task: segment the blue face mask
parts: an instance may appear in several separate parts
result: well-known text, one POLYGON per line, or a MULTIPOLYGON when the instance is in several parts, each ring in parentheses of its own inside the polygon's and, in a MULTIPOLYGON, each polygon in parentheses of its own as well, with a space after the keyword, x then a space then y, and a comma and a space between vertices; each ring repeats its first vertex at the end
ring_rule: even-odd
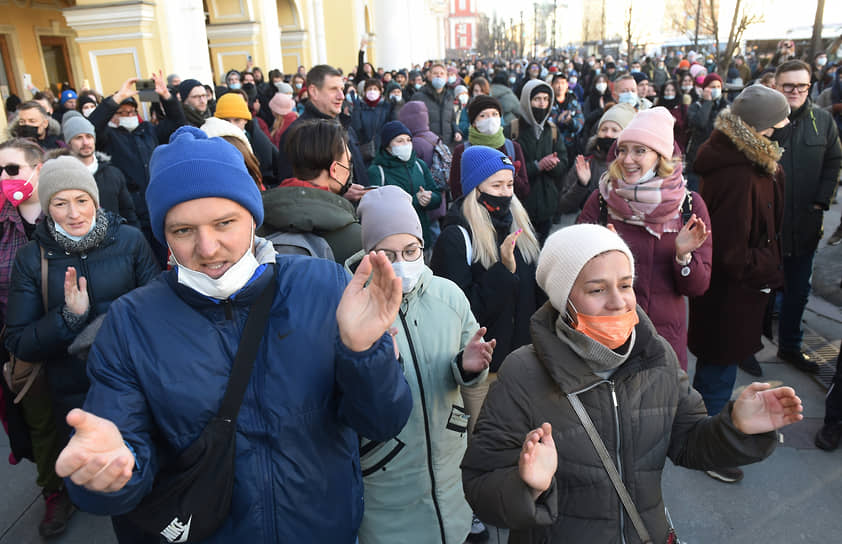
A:
POLYGON ((510 76, 509 81, 510 84, 514 84, 516 81, 517 80, 516 77, 511 77, 510 76))
POLYGON ((237 90, 241 89, 241 83, 232 83, 230 84, 229 85, 229 89, 233 90, 237 90))
POLYGON ((96 224, 96 217, 94 214, 89 231, 84 235, 78 236, 72 235, 65 230, 58 222, 54 222, 56 232, 67 238, 77 242, 81 240, 85 236, 92 231, 96 224))
POLYGON ((633 106, 637 106, 639 98, 636 92, 627 91, 629 92, 624 92, 619 95, 619 103, 624 103, 629 104, 633 106))
POLYGON ((414 87, 416 90, 420 90, 423 86, 423 84, 421 83, 416 83, 415 82, 414 87))
POLYGON ((446 79, 442 78, 434 77, 431 82, 433 87, 437 90, 438 90, 442 89, 445 85, 446 83, 446 79))

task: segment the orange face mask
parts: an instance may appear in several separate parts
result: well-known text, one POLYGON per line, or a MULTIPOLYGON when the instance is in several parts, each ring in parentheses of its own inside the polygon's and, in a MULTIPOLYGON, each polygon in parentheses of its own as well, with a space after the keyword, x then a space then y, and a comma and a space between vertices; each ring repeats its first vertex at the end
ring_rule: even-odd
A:
POLYGON ((639 320, 635 308, 621 315, 613 316, 592 316, 577 312, 574 329, 613 350, 623 345, 628 339, 639 320))

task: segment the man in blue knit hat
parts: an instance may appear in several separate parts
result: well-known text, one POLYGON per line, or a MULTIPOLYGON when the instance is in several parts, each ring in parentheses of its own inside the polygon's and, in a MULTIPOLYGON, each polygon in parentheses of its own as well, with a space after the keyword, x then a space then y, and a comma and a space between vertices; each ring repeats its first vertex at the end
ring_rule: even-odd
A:
MULTIPOLYGON (((77 431, 57 461, 57 473, 66 478, 72 500, 83 510, 113 516, 132 512, 149 492, 158 472, 194 442, 219 409, 251 305, 273 288, 271 310, 236 421, 236 450, 232 504, 215 533, 203 542, 354 542, 363 511, 358 435, 384 442, 399 433, 411 412, 411 396, 387 330, 398 313, 403 287, 384 254, 367 254, 351 281, 338 264, 323 259, 275 255, 271 244, 253 234, 265 217, 261 197, 236 148, 193 127, 182 127, 152 157, 147 199, 153 236, 170 249, 172 270, 113 303, 87 361, 91 386, 83 410, 73 410, 66 419, 77 431)), ((177 518, 149 541, 187 542, 191 520, 177 518)), ((113 521, 119 542, 137 542, 138 529, 126 518, 117 516, 113 521)))

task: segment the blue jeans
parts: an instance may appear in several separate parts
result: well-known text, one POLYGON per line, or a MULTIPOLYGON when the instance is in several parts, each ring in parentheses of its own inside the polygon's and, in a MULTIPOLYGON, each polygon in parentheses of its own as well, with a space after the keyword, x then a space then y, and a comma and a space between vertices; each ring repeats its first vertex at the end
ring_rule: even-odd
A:
POLYGON ((730 400, 737 373, 737 364, 725 365, 706 364, 703 360, 697 360, 693 386, 702 396, 709 416, 714 416, 721 412, 730 400))
POLYGON ((779 350, 790 352, 800 352, 803 334, 801 322, 810 291, 814 252, 807 255, 783 257, 784 273, 784 290, 779 319, 779 350))

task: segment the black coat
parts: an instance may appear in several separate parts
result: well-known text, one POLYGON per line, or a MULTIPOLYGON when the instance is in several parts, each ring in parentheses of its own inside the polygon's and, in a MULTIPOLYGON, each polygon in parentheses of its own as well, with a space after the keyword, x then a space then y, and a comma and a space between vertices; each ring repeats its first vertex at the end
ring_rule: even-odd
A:
POLYGON ((99 192, 99 202, 101 207, 124 218, 129 225, 136 227, 140 227, 133 200, 128 190, 125 177, 121 170, 112 164, 106 155, 97 154, 98 168, 94 176, 99 192))
MULTIPOLYGON (((463 197, 454 202, 445 218, 442 233, 436 241, 430 267, 435 275, 451 280, 462 289, 470 302, 472 312, 481 326, 487 327, 486 339, 496 339, 497 343, 489 370, 496 373, 506 356, 520 346, 530 343, 529 322, 531 316, 546 299, 535 280, 536 262, 527 264, 517 247, 514 251, 517 273, 512 273, 499 261, 487 269, 477 261, 468 266, 465 240, 460 225, 471 235, 470 227, 462 215, 463 197)), ((498 247, 507 234, 498 232, 497 239, 498 247)))
POLYGON ((455 97, 452 89, 446 88, 440 94, 428 83, 413 95, 410 100, 424 102, 427 106, 429 118, 429 127, 431 131, 440 137, 445 144, 449 146, 452 144, 457 122, 454 107, 454 101, 455 97))
MULTIPOLYGON (((309 119, 319 119, 334 120, 320 111, 308 100, 305 104, 304 112, 294 121, 281 137, 280 143, 278 147, 279 154, 278 163, 278 180, 281 182, 293 176, 292 163, 286 155, 284 147, 285 147, 286 138, 294 126, 303 121, 309 119)), ((345 127, 347 131, 349 143, 349 148, 354 166, 354 182, 367 187, 369 183, 366 165, 358 147, 358 140, 357 135, 352 126, 348 123, 345 127)))
MULTIPOLYGON (((88 387, 85 361, 67 354, 67 347, 81 330, 71 330, 62 316, 64 301, 64 280, 67 267, 75 267, 78 275, 87 278, 90 307, 86 323, 105 313, 112 302, 122 295, 150 281, 160 270, 144 237, 136 228, 125 225, 116 214, 106 212, 109 223, 105 238, 101 244, 87 253, 68 254, 49 233, 46 220, 39 223, 32 240, 17 253, 13 267, 6 319, 7 331, 5 345, 10 352, 27 361, 44 361, 53 401, 57 421, 63 421, 65 414, 72 408, 82 406, 88 387), (40 246, 44 246, 48 267, 48 308, 46 313, 42 305, 41 282, 40 246)), ((66 439, 69 430, 65 426, 63 433, 66 439)))
POLYGON ((785 204, 783 226, 783 252, 785 256, 796 255, 807 255, 815 251, 822 236, 823 211, 829 208, 839 173, 842 154, 836 125, 829 113, 817 107, 808 99, 804 106, 790 115, 791 127, 788 132, 789 136, 778 143, 785 149, 780 162, 785 174, 785 204))
POLYGON ((273 186, 279 184, 282 180, 278 178, 279 164, 279 151, 261 129, 257 120, 253 120, 248 123, 246 130, 248 138, 251 143, 254 154, 258 160, 264 185, 273 186))

